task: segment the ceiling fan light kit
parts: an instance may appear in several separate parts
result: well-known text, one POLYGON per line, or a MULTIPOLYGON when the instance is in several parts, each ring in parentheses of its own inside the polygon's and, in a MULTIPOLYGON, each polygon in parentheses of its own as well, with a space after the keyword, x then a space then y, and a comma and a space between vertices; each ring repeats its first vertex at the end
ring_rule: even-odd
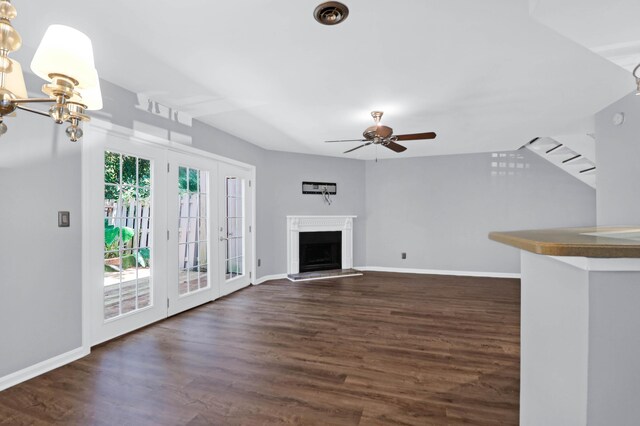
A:
POLYGON ((95 68, 92 44, 90 39, 80 31, 63 25, 51 25, 47 30, 31 62, 31 68, 35 75, 49 82, 42 87, 42 91, 47 97, 29 99, 20 63, 7 57, 10 53, 18 50, 23 43, 19 34, 11 24, 11 20, 18 15, 10 0, 0 0, 0 135, 6 133, 7 127, 3 117, 13 115, 18 109, 45 116, 49 116, 58 124, 69 123, 66 133, 71 141, 75 142, 84 135, 80 124, 90 120, 86 110, 99 110, 103 107, 98 74, 95 68), (52 104, 47 113, 24 105, 33 103, 52 104))
POLYGON ((395 142, 398 141, 421 140, 436 139, 436 133, 432 132, 412 134, 394 135, 392 128, 381 124, 381 120, 384 113, 381 111, 372 111, 371 115, 374 120, 375 124, 367 128, 363 133, 363 139, 338 140, 324 141, 328 143, 341 142, 366 142, 354 148, 348 150, 344 152, 345 154, 370 145, 381 145, 397 153, 404 152, 407 148, 395 142))

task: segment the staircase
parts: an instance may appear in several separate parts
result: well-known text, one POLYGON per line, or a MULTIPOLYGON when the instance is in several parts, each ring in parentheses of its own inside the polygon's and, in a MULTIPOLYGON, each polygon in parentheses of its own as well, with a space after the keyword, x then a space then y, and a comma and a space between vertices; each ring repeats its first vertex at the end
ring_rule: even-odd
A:
POLYGON ((595 189, 596 185, 595 142, 591 135, 568 135, 570 136, 544 137, 535 138, 522 147, 531 151, 560 168, 595 189))

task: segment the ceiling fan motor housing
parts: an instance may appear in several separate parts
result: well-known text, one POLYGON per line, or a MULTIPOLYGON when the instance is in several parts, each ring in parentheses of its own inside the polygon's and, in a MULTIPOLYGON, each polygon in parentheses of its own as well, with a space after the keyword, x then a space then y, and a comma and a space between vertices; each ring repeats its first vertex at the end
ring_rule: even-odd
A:
POLYGON ((404 152, 407 148, 397 143, 398 141, 411 140, 427 140, 436 138, 436 133, 433 132, 397 135, 393 135, 393 129, 389 127, 380 124, 383 115, 383 111, 372 111, 371 115, 376 124, 365 129, 363 133, 364 140, 347 140, 325 141, 328 142, 365 142, 365 143, 344 152, 346 154, 370 145, 381 145, 397 153, 404 152))
POLYGON ((385 139, 390 137, 393 133, 393 129, 387 126, 381 125, 375 125, 367 128, 363 133, 363 137, 368 140, 374 140, 376 137, 380 139, 385 139))

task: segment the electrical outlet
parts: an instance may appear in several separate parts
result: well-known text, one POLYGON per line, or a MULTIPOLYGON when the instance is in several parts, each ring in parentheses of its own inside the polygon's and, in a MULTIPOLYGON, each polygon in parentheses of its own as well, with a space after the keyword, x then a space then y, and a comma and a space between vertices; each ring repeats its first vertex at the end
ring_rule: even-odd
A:
POLYGON ((261 259, 258 259, 257 262, 257 266, 260 267, 261 265, 261 259))
POLYGON ((402 260, 403 259, 406 259, 407 257, 406 251, 405 253, 404 251, 401 255, 402 260))

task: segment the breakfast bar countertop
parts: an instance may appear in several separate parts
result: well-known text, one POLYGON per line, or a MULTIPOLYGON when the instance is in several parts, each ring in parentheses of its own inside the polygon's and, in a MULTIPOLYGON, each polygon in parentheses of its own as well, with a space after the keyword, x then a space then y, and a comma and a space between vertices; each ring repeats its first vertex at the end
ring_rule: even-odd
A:
POLYGON ((640 258, 640 226, 608 226, 602 227, 565 228, 500 232, 490 232, 489 239, 537 254, 553 256, 570 256, 600 258, 640 258))

